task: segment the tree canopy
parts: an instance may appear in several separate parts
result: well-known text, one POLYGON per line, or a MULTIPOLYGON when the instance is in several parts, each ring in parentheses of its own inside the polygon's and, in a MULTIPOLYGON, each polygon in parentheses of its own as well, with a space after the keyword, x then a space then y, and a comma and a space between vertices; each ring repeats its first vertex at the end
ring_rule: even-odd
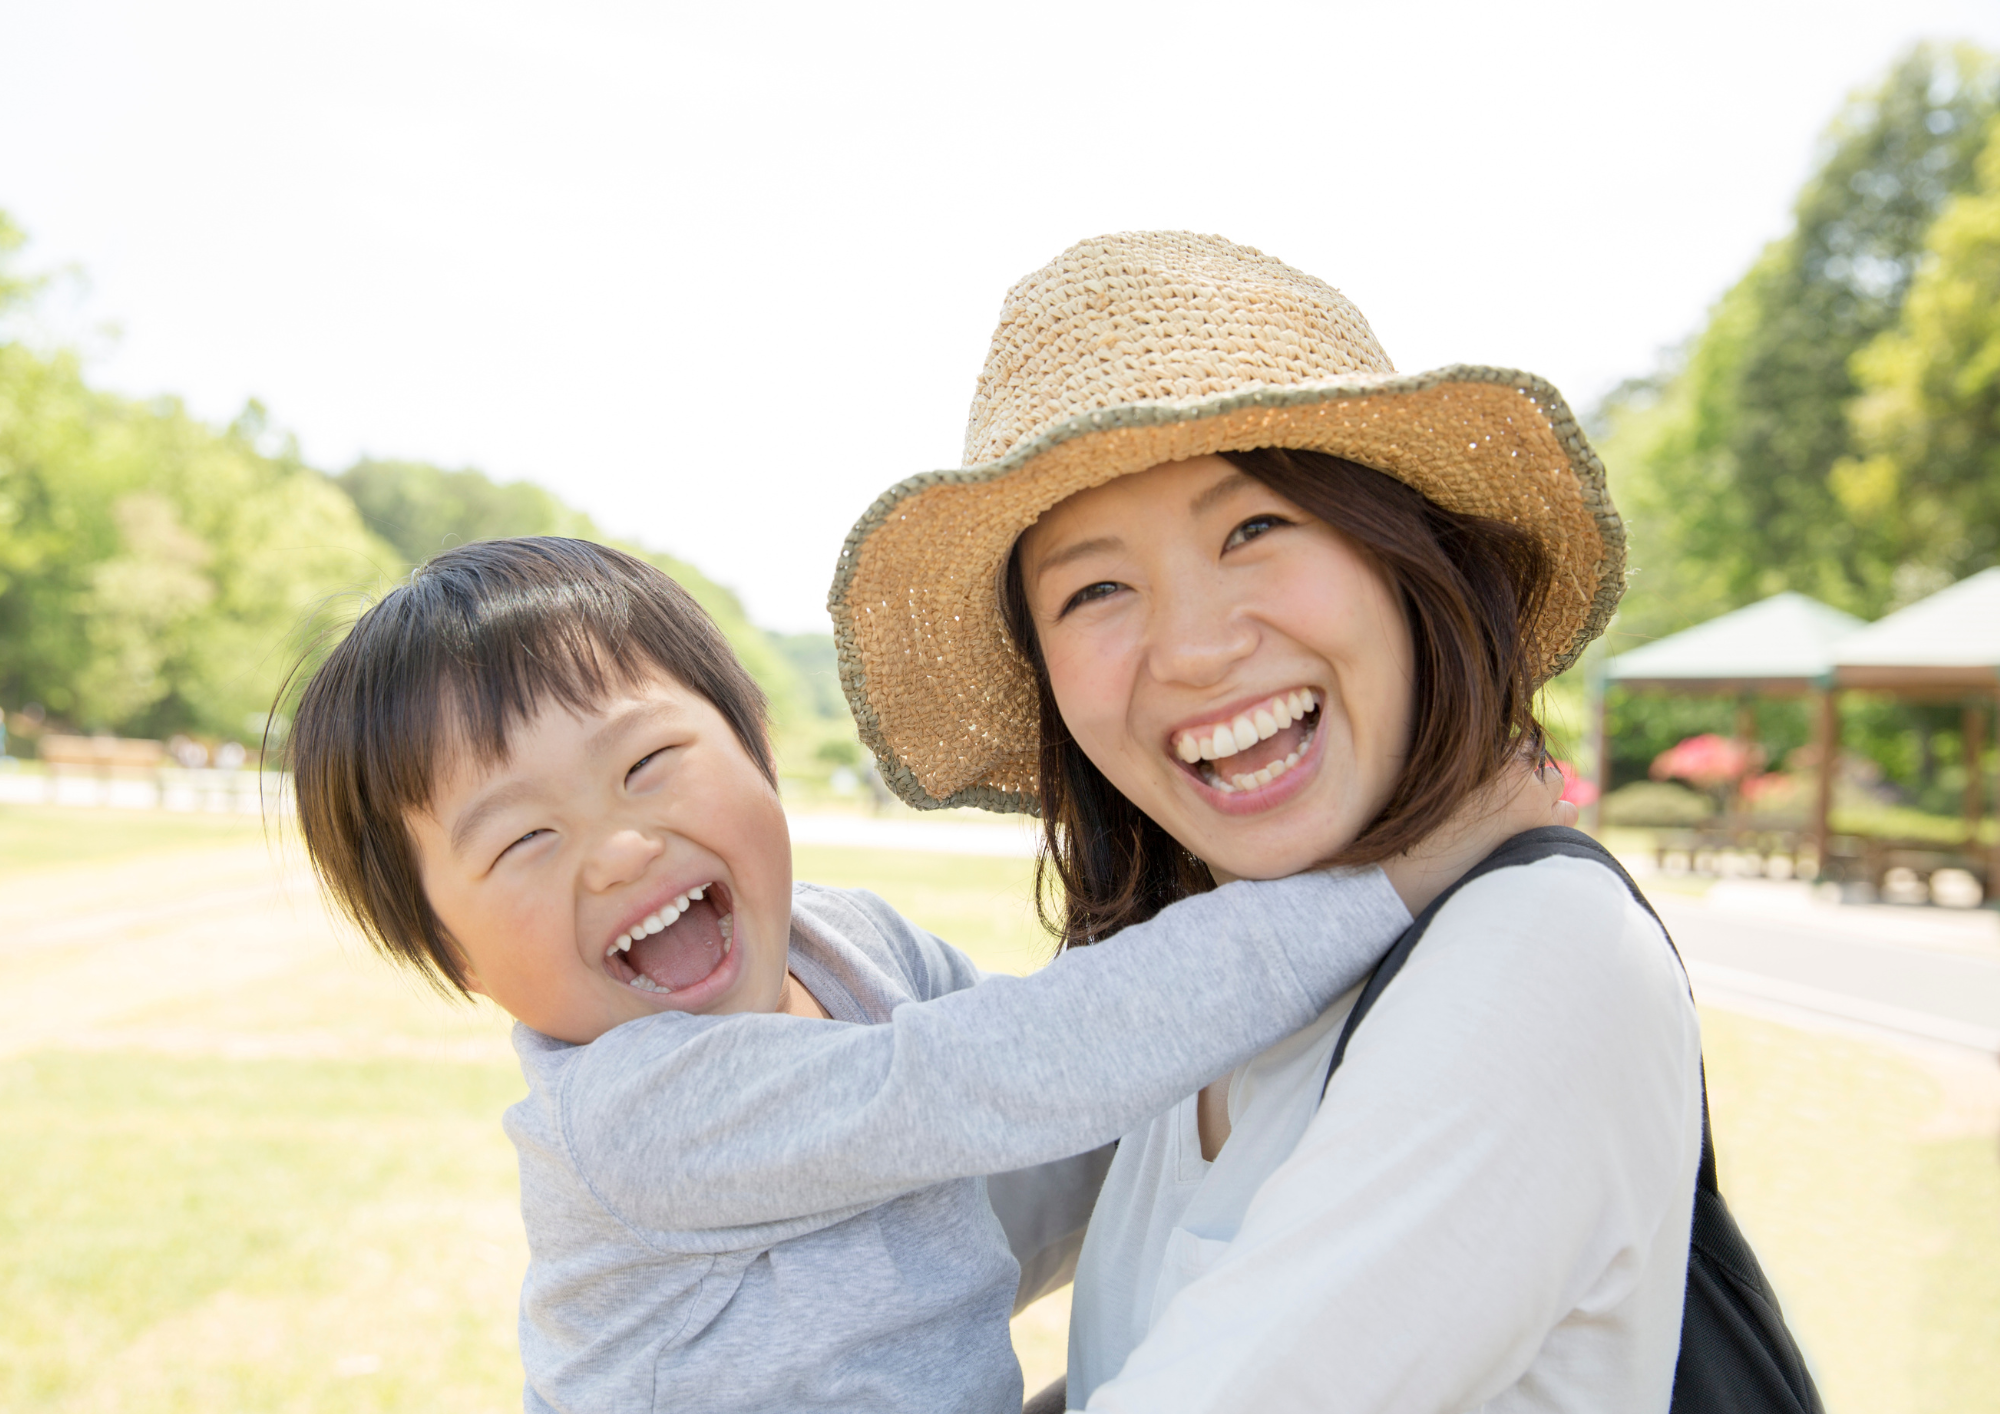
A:
POLYGON ((235 737, 253 736, 287 667, 287 653, 332 592, 376 577, 392 556, 364 527, 350 499, 292 457, 261 452, 244 429, 211 430, 170 400, 144 404, 90 389, 69 353, 41 354, 17 343, 0 345, 0 695, 14 706, 33 699, 77 727, 141 733, 194 730, 235 737))
POLYGON ((1937 587, 1930 552, 1885 531, 1868 475, 1879 477, 1856 417, 1867 349, 1899 328, 1914 286, 1931 278, 1940 215, 1974 188, 1989 125, 2000 103, 2000 64, 1971 46, 1924 45, 1900 60, 1878 86, 1851 99, 1830 125, 1817 169, 1797 197, 1793 230, 1772 244, 1715 307, 1706 326, 1664 371, 1621 388, 1597 414, 1600 445, 1631 530, 1634 574, 1613 650, 1792 588, 1869 617, 1937 587))
MULTIPOLYGON (((399 574, 451 545, 508 536, 563 535, 613 544, 653 563, 686 588, 716 622, 767 695, 781 742, 795 748, 803 743, 783 740, 803 732, 817 745, 818 724, 831 722, 846 730, 844 702, 833 714, 824 710, 823 696, 807 683, 781 641, 752 622, 737 595, 686 562, 606 535, 590 518, 538 484, 523 481, 500 483, 473 469, 447 470, 416 461, 363 460, 331 480, 351 498, 367 528, 394 548, 400 560, 399 574)), ((824 640, 831 651, 831 635, 815 635, 824 640)))
POLYGON ((1952 197, 1929 230, 1898 322, 1855 355, 1853 367, 1861 392, 1851 408, 1851 424, 1860 453, 1835 465, 1831 483, 1850 520, 1868 527, 1883 559, 1897 565, 1911 587, 1943 586, 2000 560, 2000 118, 1989 121, 1973 187, 1952 197))
MULTIPOLYGON (((541 486, 408 461, 366 460, 333 477, 305 465, 288 439, 273 436, 255 402, 226 430, 207 426, 170 398, 142 402, 93 389, 74 353, 0 338, 0 706, 42 705, 52 719, 79 729, 157 736, 179 731, 254 740, 290 666, 310 642, 323 641, 417 563, 449 545, 502 536, 554 534, 608 540, 589 518, 541 486)), ((822 683, 808 683, 797 663, 814 659, 813 647, 777 639, 752 623, 736 595, 683 561, 625 543, 682 583, 710 613, 769 697, 781 753, 809 762, 828 739, 853 736, 844 709, 830 714, 822 683)), ((41 282, 17 269, 23 239, 17 226, 0 212, 0 313, 29 306, 41 282)))

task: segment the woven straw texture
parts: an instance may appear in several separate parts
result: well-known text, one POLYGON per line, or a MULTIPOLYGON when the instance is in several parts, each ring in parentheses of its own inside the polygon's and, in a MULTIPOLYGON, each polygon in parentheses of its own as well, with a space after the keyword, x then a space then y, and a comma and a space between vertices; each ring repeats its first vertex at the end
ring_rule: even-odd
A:
POLYGON ((1537 652, 1541 680, 1566 668, 1608 621, 1624 585, 1624 535, 1596 459, 1559 394, 1540 378, 1511 370, 1464 366, 1399 376, 1359 311, 1333 288, 1256 251, 1210 236, 1171 232, 1114 235, 1078 244, 1010 290, 967 423, 964 467, 912 477, 883 494, 848 534, 830 597, 844 690, 890 787, 917 808, 970 807, 1034 813, 1039 723, 1032 674, 1007 637, 998 606, 1000 575, 1015 539, 1046 510, 1079 491, 1165 462, 1267 446, 1323 451, 1393 474, 1445 508, 1517 523, 1543 541, 1557 570, 1537 652))

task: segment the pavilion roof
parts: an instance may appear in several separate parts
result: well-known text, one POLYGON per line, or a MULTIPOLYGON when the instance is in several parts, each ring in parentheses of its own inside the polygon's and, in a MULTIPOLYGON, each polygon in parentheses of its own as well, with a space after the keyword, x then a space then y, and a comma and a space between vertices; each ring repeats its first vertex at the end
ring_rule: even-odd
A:
POLYGON ((1864 626, 1863 621, 1808 596, 1787 591, 1614 657, 1605 666, 1608 679, 1630 686, 1651 686, 1686 692, 1801 692, 1832 674, 1836 647, 1864 626))
POLYGON ((1844 639, 1834 657, 1840 686, 1918 689, 1968 687, 1991 689, 2000 685, 2000 568, 1991 568, 1971 576, 1844 639))

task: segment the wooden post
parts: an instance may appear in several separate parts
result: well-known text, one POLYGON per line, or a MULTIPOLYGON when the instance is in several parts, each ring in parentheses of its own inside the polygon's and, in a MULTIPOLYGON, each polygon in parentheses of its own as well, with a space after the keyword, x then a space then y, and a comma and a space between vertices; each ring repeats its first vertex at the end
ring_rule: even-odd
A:
POLYGON ((1819 692, 1816 738, 1819 760, 1819 771, 1813 825, 1817 877, 1824 880, 1829 874, 1832 807, 1840 739, 1837 690, 1830 684, 1819 692))
POLYGON ((1966 773, 1963 801, 1963 809, 1969 853, 1977 853, 1979 826, 1985 812, 1985 785, 1983 773, 1985 703, 1973 698, 1964 705, 1962 715, 1962 758, 1966 773))
MULTIPOLYGON (((1996 831, 1996 839, 1988 858, 1985 897, 1987 903, 1991 905, 2000 900, 2000 831, 1996 831)), ((1995 744, 2000 746, 2000 694, 1991 701, 1996 714, 1995 744)), ((2000 787, 1996 787, 1993 793, 1995 821, 2000 821, 2000 787)), ((1977 775, 1984 796, 1987 783, 1987 777, 1982 763, 1977 775)), ((1976 827, 1971 853, 1977 853, 1976 827)))
POLYGON ((1735 828, 1743 828, 1747 823, 1747 809, 1743 794, 1743 787, 1748 774, 1754 767, 1751 755, 1756 745, 1756 722, 1753 700, 1747 695, 1738 699, 1735 723, 1735 740, 1745 749, 1745 766, 1732 785, 1730 805, 1733 818, 1728 823, 1735 828))

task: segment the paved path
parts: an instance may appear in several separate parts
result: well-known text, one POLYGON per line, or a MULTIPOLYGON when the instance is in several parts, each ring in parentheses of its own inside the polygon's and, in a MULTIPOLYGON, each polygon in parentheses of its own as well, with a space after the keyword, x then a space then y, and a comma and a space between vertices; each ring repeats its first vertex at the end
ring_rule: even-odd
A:
MULTIPOLYGON (((261 847, 244 847, 181 862, 165 858, 109 869, 56 870, 0 889, 0 1053, 124 1011, 145 995, 154 1001, 219 984, 218 967, 236 978, 281 970, 334 945, 311 880, 295 857, 275 863, 261 847), (91 973, 93 984, 78 993, 59 958, 91 973)), ((1724 880, 1699 897, 1683 891, 1686 882, 1662 877, 1648 889, 1688 963, 1698 995, 1705 1003, 1978 1052, 2000 1054, 2000 915, 1990 911, 1827 903, 1816 900, 1807 884, 1724 880)), ((1034 822, 982 816, 921 817, 797 814, 790 821, 797 844, 1024 858, 1034 854, 1034 822)))
POLYGON ((1994 956, 1891 938, 1867 940, 1816 918, 1776 918, 1660 893, 1653 900, 1687 962, 1697 995, 1706 1003, 1758 1002, 2000 1055, 2000 947, 1994 956))
MULTIPOLYGON (((1990 911, 1819 902, 1807 884, 1754 880, 1717 882, 1701 896, 1675 890, 1678 881, 1663 879, 1649 892, 1685 958, 1698 996, 1707 1004, 1768 1013, 1789 1021, 1823 1021, 1890 1037, 1908 1038, 2000 1054, 2000 915, 1990 911)), ((1030 822, 802 815, 790 818, 796 843, 1021 857, 1033 854, 1036 833, 1030 822)), ((1628 861, 1645 886, 1651 861, 1628 861)))
POLYGON ((904 817, 879 818, 859 815, 792 814, 788 821, 793 843, 802 844, 1025 858, 1034 857, 1040 827, 1028 817, 997 817, 983 814, 971 820, 953 814, 937 821, 904 817))

